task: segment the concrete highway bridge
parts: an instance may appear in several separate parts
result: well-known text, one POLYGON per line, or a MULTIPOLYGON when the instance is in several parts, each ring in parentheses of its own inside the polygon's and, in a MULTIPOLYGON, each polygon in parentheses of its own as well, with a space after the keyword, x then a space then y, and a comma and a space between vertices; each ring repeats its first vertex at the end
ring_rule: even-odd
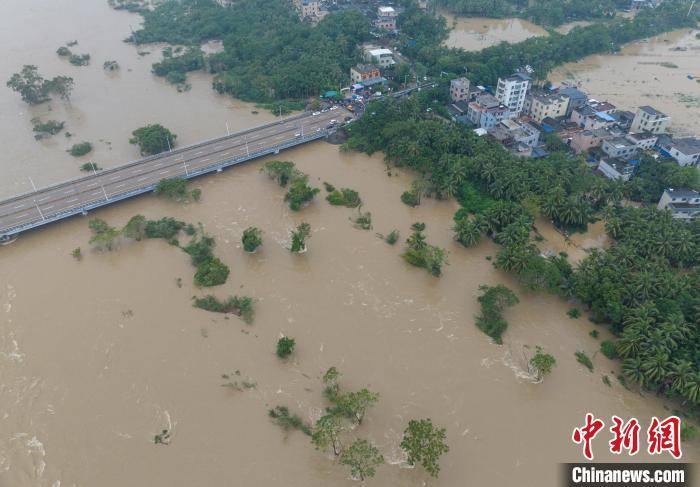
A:
POLYGON ((162 179, 175 178, 189 179, 213 172, 270 154, 277 154, 282 150, 325 137, 336 130, 353 114, 341 106, 322 112, 307 112, 246 130, 166 152, 102 171, 95 171, 90 175, 54 185, 0 201, 0 242, 8 241, 14 236, 26 231, 132 197, 153 191, 157 183, 162 179))

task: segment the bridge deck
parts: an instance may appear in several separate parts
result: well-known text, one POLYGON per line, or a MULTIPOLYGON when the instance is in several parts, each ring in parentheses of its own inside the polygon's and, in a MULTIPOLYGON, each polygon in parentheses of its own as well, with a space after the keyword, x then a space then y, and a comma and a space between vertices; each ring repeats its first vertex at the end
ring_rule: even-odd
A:
POLYGON ((218 170, 291 147, 324 137, 335 128, 328 127, 332 120, 336 120, 336 126, 342 124, 345 118, 353 114, 344 108, 339 108, 314 115, 308 112, 226 136, 180 148, 66 182, 14 197, 0 202, 0 238, 6 238, 24 231, 121 200, 151 191, 160 180, 173 177, 190 178, 218 170))

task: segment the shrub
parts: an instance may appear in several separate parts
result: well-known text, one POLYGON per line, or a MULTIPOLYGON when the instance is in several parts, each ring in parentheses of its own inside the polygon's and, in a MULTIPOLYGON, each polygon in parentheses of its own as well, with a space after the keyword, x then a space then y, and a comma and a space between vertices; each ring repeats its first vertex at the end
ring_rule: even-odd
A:
POLYGON ((276 180, 280 186, 284 187, 292 180, 302 174, 294 168, 294 163, 287 161, 269 161, 261 168, 261 172, 267 173, 269 177, 276 180))
POLYGON ((310 202, 319 191, 319 189, 308 186, 308 177, 304 175, 294 179, 291 183, 284 199, 288 202, 289 208, 294 211, 299 211, 304 203, 310 202))
POLYGON ((529 364, 532 370, 534 371, 538 378, 542 378, 545 376, 550 374, 553 368, 556 364, 556 359, 552 355, 544 353, 542 349, 538 345, 535 355, 530 359, 529 364))
POLYGON ((372 227, 372 218, 370 212, 366 212, 364 213, 359 213, 357 217, 353 221, 355 227, 361 229, 366 230, 370 230, 372 227))
POLYGON ((582 351, 576 351, 575 354, 577 361, 583 365, 591 372, 593 372, 593 365, 591 359, 582 351))
POLYGON ((599 335, 599 331, 594 329, 589 332, 589 336, 590 336, 597 339, 599 335))
POLYGON ((194 278, 195 284, 202 287, 208 287, 220 285, 226 282, 230 272, 230 269, 216 257, 211 257, 198 265, 194 278))
POLYGON ((177 136, 168 129, 159 124, 151 124, 137 129, 132 132, 133 137, 129 139, 129 142, 139 146, 142 155, 154 155, 168 150, 174 147, 177 136))
POLYGON ((361 205, 361 200, 358 192, 347 188, 343 188, 339 190, 333 190, 326 198, 329 203, 336 206, 343 206, 351 208, 357 207, 361 205))
POLYGON ((254 315, 253 304, 253 299, 246 296, 231 296, 222 301, 212 295, 208 295, 202 298, 195 298, 194 306, 207 311, 221 313, 232 313, 242 318, 247 323, 252 323, 254 315))
POLYGON ((186 225, 184 222, 176 220, 171 217, 165 217, 156 221, 150 220, 146 223, 145 232, 145 236, 148 238, 161 238, 169 240, 175 237, 186 225))
POLYGON ((154 192, 157 195, 162 195, 167 198, 179 202, 186 202, 191 200, 198 201, 201 197, 201 190, 197 189, 190 191, 187 190, 187 180, 180 178, 169 178, 160 180, 156 185, 154 192))
POLYGON ((93 150, 92 144, 88 142, 82 142, 73 145, 68 151, 71 155, 75 157, 79 157, 87 154, 93 150))
POLYGON ((505 307, 513 306, 519 302, 517 296, 509 289, 502 285, 492 286, 482 285, 478 288, 483 293, 477 299, 481 306, 481 313, 476 319, 476 326, 493 339, 498 344, 502 344, 502 334, 507 328, 508 324, 502 317, 502 312, 505 307))
POLYGON ((242 235, 242 242, 245 252, 254 252, 262 243, 262 231, 255 227, 249 227, 245 229, 242 235))
POLYGON ((66 57, 71 55, 72 54, 70 50, 66 46, 62 46, 58 48, 56 52, 58 56, 62 57, 66 57))
POLYGON ((294 350, 295 346, 295 339, 285 336, 284 336, 278 340, 276 349, 276 353, 278 357, 282 358, 286 358, 290 356, 294 350))
POLYGON ((102 168, 95 163, 93 162, 87 162, 89 163, 85 163, 80 166, 80 170, 86 172, 100 171, 104 169, 102 168))
POLYGON ((90 59, 90 55, 88 54, 70 54, 69 58, 69 62, 73 65, 78 66, 85 66, 89 64, 90 59))
POLYGON ((401 196, 401 201, 405 204, 409 206, 414 207, 419 206, 421 201, 420 197, 413 192, 409 191, 404 191, 401 196))
POLYGON ((570 318, 575 319, 579 318, 581 314, 580 310, 577 308, 572 308, 567 311, 567 314, 570 318))
POLYGON ((398 240, 400 235, 398 230, 394 229, 384 238, 385 242, 389 244, 390 245, 394 245, 398 240))
POLYGON ((275 423, 286 431, 293 429, 301 430, 306 435, 311 436, 312 432, 311 427, 305 423, 303 421, 298 415, 290 413, 288 408, 284 406, 277 406, 273 409, 268 410, 269 417, 273 419, 275 423))
POLYGON ((292 242, 290 250, 296 253, 300 252, 306 249, 306 239, 310 237, 310 224, 303 222, 291 233, 292 242))
POLYGON ((45 122, 41 122, 38 118, 33 118, 31 121, 33 125, 33 130, 36 134, 34 139, 38 140, 42 139, 58 133, 64 128, 66 122, 61 122, 54 120, 49 120, 45 122))

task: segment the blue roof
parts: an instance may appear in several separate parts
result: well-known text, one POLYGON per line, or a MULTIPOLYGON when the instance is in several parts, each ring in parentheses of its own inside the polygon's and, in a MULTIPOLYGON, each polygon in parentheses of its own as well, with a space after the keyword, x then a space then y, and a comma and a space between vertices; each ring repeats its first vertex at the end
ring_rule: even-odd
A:
POLYGON ((598 112, 594 113, 600 118, 609 122, 614 122, 615 120, 615 118, 608 114, 604 112, 598 112))

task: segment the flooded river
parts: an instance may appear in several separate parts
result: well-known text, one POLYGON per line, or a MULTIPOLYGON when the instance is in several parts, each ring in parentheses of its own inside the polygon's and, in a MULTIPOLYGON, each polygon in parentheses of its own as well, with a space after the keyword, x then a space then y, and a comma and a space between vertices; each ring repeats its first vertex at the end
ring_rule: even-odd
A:
MULTIPOLYGON (((184 205, 145 196, 91 214, 121 226, 135 213, 200 222, 217 240, 216 254, 232 268, 228 283, 213 291, 220 297, 239 293, 256 298, 256 317, 253 325, 192 308, 191 297, 203 293, 192 285, 193 270, 186 255, 161 241, 125 242, 116 252, 100 253, 88 250, 87 218, 76 218, 20 237, 14 244, 0 248, 0 487, 231 485, 357 486, 343 467, 314 449, 301 432, 285 433, 269 421, 266 409, 283 404, 310 422, 322 412, 320 375, 333 364, 343 372, 343 388, 368 387, 382 396, 353 435, 373 440, 388 461, 368 484, 387 486, 557 485, 558 463, 582 458, 569 436, 588 410, 598 415, 647 418, 669 414, 660 400, 624 390, 613 376, 618 366, 597 352, 600 342, 587 334, 597 327, 583 318, 574 321, 565 315, 570 305, 554 297, 526 292, 486 260, 498 250, 490 241, 468 250, 453 242, 450 229, 456 203, 427 201, 413 210, 399 201, 412 176, 393 170, 389 178, 380 157, 339 153, 337 146, 318 142, 281 154, 298 165, 318 187, 324 181, 358 190, 375 223, 372 231, 355 230, 348 219, 356 211, 329 206, 322 197, 298 214, 287 210, 281 189, 259 172, 262 160, 196 181, 204 192, 201 203, 184 205), (424 416, 447 428, 450 452, 443 457, 440 479, 431 481, 421 469, 406 469, 398 445, 407 420, 424 416), (375 236, 397 227, 406 238, 414 221, 426 221, 428 240, 449 250, 449 264, 440 280, 406 264, 399 256, 402 245, 390 246, 375 236), (510 324, 502 346, 495 345, 473 325, 479 284, 505 283, 516 291, 522 302, 505 313, 510 324), (556 357, 557 365, 550 377, 536 385, 526 373, 526 353, 538 344, 556 357), (286 250, 289 231, 302 220, 312 224, 308 253, 294 256, 286 250), (256 255, 243 254, 239 236, 250 224, 263 228, 265 244, 256 255), (297 350, 289 361, 278 360, 273 350, 281 333, 296 338, 297 350), (222 374, 236 373, 257 385, 242 392, 225 387, 222 374), (593 374, 574 361, 574 351, 585 350, 596 365, 593 374), (155 445, 152 438, 165 427, 172 431, 170 445, 155 445), (86 255, 79 263, 68 254, 79 245, 86 255), (603 374, 612 378, 612 389, 602 382, 603 374)), ((158 121, 173 129, 184 143, 221 133, 227 120, 233 129, 270 119, 270 114, 251 115, 254 107, 214 95, 206 76, 192 77, 192 91, 181 94, 148 74, 154 54, 140 58, 133 47, 120 42, 139 17, 109 10, 101 1, 14 2, 1 18, 3 39, 12 49, 1 62, 8 73, 30 60, 51 76, 64 73, 77 78, 72 105, 51 104, 78 139, 112 141, 111 147, 98 144, 94 159, 105 167, 138 156, 126 140, 130 131, 147 121, 158 121), (74 37, 80 41, 75 50, 93 54, 93 65, 74 69, 55 58, 55 48, 74 37), (102 58, 117 59, 123 67, 115 80, 102 72, 102 58), (20 39, 29 18, 42 34, 20 39)), ((66 155, 62 135, 47 143, 34 142, 28 119, 48 108, 27 109, 9 90, 0 89, 1 121, 7 145, 0 188, 5 196, 27 189, 26 175, 45 185, 77 174, 77 161, 66 155)), ((567 249, 557 233, 542 231, 544 248, 567 249)), ((606 243, 593 235, 574 242, 575 249, 606 243)), ((698 460, 697 446, 685 445, 686 461, 698 460)), ((595 443, 598 458, 607 459, 605 438, 595 443)))
POLYGON ((696 37, 697 30, 680 30, 625 46, 619 54, 589 56, 575 63, 566 64, 551 74, 550 79, 555 82, 566 80, 580 85, 582 89, 597 99, 608 100, 622 109, 634 112, 639 105, 650 105, 672 117, 671 130, 681 134, 698 134, 700 130, 698 123, 700 119, 700 70, 700 41, 696 37), (695 78, 689 80, 688 75, 695 78))

